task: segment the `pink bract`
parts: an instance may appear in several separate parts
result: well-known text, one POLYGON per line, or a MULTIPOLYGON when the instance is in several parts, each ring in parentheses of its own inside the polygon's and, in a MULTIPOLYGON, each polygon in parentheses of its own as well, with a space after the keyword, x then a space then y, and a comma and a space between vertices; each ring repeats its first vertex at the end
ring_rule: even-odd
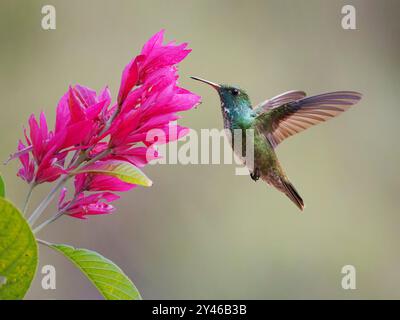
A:
MULTIPOLYGON (((187 133, 188 129, 175 123, 181 117, 176 113, 189 110, 199 103, 200 97, 179 86, 177 66, 190 52, 186 43, 180 44, 172 42, 163 45, 164 29, 149 39, 138 56, 134 57, 123 70, 116 103, 112 105, 110 92, 107 86, 99 92, 81 85, 70 86, 68 90, 61 98, 56 109, 56 120, 54 130, 49 130, 44 113, 40 114, 39 121, 32 115, 29 120, 29 135, 25 133, 25 142, 18 142, 18 151, 10 158, 19 158, 22 165, 17 175, 27 182, 35 184, 54 181, 88 162, 94 162, 102 160, 116 160, 128 162, 138 167, 143 167, 159 156, 153 145, 171 142, 178 139, 187 133), (164 133, 155 139, 154 131, 164 133)), ((74 217, 83 218, 87 215, 95 215, 113 212, 114 208, 108 203, 118 198, 112 191, 125 192, 136 186, 106 175, 84 173, 75 176, 75 190, 73 199, 65 201, 66 190, 61 191, 59 209, 74 217)))

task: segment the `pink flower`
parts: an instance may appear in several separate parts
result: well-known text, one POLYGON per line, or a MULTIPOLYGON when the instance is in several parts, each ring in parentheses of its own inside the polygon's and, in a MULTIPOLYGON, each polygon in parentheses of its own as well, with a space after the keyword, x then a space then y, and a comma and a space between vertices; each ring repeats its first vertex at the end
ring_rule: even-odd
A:
POLYGON ((75 186, 75 193, 81 193, 87 191, 117 191, 122 192, 129 191, 137 185, 127 183, 122 181, 117 178, 111 176, 99 174, 92 174, 84 173, 76 176, 74 184, 75 186))
POLYGON ((118 96, 118 104, 122 105, 128 94, 135 85, 140 85, 146 80, 148 76, 154 74, 158 70, 167 67, 174 66, 184 59, 191 51, 190 49, 186 49, 188 43, 184 43, 180 45, 175 45, 173 41, 165 45, 162 44, 165 30, 161 30, 161 31, 152 36, 149 40, 143 47, 140 55, 134 58, 125 68, 122 74, 121 80, 121 84, 118 96))
POLYGON ((131 92, 124 103, 123 108, 120 114, 117 118, 111 132, 110 146, 117 147, 123 145, 132 145, 140 142, 147 143, 146 138, 151 130, 157 129, 165 131, 165 143, 181 138, 187 132, 186 128, 175 126, 178 133, 175 139, 169 135, 170 127, 171 122, 178 120, 180 117, 177 112, 189 110, 199 103, 200 97, 178 86, 176 82, 175 70, 170 68, 166 69, 164 68, 154 72, 158 75, 149 77, 145 80, 142 86, 131 92), (150 88, 145 91, 144 88, 150 88))
POLYGON ((121 160, 126 161, 140 168, 145 166, 151 161, 159 158, 160 156, 157 150, 153 146, 143 147, 136 147, 123 146, 114 148, 115 155, 105 158, 105 160, 111 159, 121 160))
POLYGON ((59 203, 59 209, 74 217, 83 218, 87 215, 102 214, 112 212, 114 208, 108 203, 113 201, 119 197, 111 192, 125 192, 137 186, 122 181, 112 175, 93 173, 80 173, 76 174, 76 170, 95 164, 115 161, 128 163, 137 167, 144 167, 152 160, 160 157, 155 147, 181 138, 188 132, 188 128, 177 125, 176 121, 181 117, 178 113, 189 110, 199 103, 200 97, 179 86, 177 66, 190 52, 186 43, 180 44, 172 42, 163 45, 164 29, 157 33, 144 45, 140 54, 132 59, 122 72, 121 81, 116 104, 112 104, 110 91, 107 86, 99 92, 80 85, 70 86, 68 90, 61 98, 56 109, 55 130, 49 130, 44 113, 40 114, 39 121, 32 115, 29 120, 29 136, 25 133, 25 142, 19 141, 18 150, 11 158, 19 158, 22 165, 17 174, 27 182, 36 184, 55 181, 61 176, 71 173, 75 174, 75 191, 72 200, 65 201, 66 190, 62 190, 59 203))
POLYGON ((76 85, 68 90, 60 100, 57 108, 56 125, 55 132, 57 133, 73 125, 84 123, 88 126, 85 135, 81 135, 80 145, 88 146, 101 140, 104 136, 97 136, 104 127, 106 122, 110 116, 110 112, 108 108, 111 102, 111 95, 107 86, 97 95, 95 91, 89 88, 80 85, 76 85))
MULTIPOLYGON (((30 155, 27 151, 19 156, 19 159, 22 165, 17 174, 17 175, 28 183, 31 183, 34 177, 34 173, 35 167, 33 162, 30 158, 30 155)), ((20 139, 18 146, 18 151, 22 151, 26 149, 26 147, 20 139)))
POLYGON ((104 192, 93 194, 87 196, 82 193, 76 195, 75 199, 69 201, 65 201, 66 191, 65 187, 60 194, 58 205, 58 210, 73 217, 81 219, 86 219, 86 215, 92 215, 107 214, 112 212, 116 209, 111 205, 107 202, 112 202, 120 198, 118 196, 108 192, 104 192))
POLYGON ((22 167, 17 174, 26 181, 38 184, 45 182, 51 182, 57 179, 61 175, 67 172, 63 167, 65 159, 68 153, 67 149, 79 143, 88 133, 88 121, 80 121, 70 126, 68 126, 56 133, 48 130, 47 122, 44 114, 42 111, 38 122, 33 114, 29 119, 29 137, 25 133, 25 138, 27 146, 20 141, 18 146, 18 150, 11 158, 19 158, 22 165, 22 167), (29 160, 32 155, 33 161, 29 160))

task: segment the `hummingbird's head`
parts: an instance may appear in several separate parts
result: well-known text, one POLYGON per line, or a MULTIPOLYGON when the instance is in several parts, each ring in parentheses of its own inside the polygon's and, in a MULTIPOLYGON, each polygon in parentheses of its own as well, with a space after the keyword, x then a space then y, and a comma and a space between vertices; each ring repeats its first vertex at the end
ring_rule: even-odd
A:
POLYGON ((229 112, 234 110, 238 111, 244 108, 251 108, 251 104, 250 99, 245 90, 239 88, 239 87, 228 85, 223 84, 219 84, 206 80, 196 77, 191 77, 192 79, 203 82, 211 86, 216 89, 220 97, 221 101, 222 108, 229 112))

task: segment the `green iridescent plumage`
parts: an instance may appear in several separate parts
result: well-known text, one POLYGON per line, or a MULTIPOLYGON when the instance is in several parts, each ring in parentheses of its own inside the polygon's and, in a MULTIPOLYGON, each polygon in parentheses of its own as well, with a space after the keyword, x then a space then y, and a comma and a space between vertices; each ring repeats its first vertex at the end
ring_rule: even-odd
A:
POLYGON ((237 87, 226 85, 221 85, 196 77, 191 78, 208 84, 217 90, 221 101, 221 107, 224 123, 224 128, 231 130, 233 137, 235 129, 245 130, 250 129, 254 130, 254 165, 245 164, 249 167, 251 177, 255 182, 260 178, 288 196, 302 211, 304 207, 304 202, 285 174, 279 162, 275 152, 276 146, 287 138, 312 126, 332 118, 345 111, 361 99, 361 93, 350 91, 338 91, 309 97, 302 91, 290 91, 265 101, 253 108, 249 97, 245 91, 237 87))

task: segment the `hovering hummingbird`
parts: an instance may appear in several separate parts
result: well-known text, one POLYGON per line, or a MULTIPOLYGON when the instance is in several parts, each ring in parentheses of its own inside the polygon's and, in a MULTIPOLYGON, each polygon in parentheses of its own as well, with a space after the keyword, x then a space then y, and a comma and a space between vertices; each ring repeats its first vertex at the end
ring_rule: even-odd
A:
POLYGON ((290 198, 300 210, 304 210, 304 201, 287 177, 278 160, 275 150, 278 144, 287 138, 312 126, 330 119, 347 110, 361 99, 362 95, 358 92, 348 91, 332 92, 309 97, 302 91, 289 91, 262 102, 253 108, 250 99, 245 90, 234 86, 218 84, 196 77, 191 77, 192 79, 206 83, 216 89, 220 97, 224 125, 232 134, 235 129, 245 130, 254 129, 254 164, 250 170, 250 176, 255 182, 260 178, 280 191, 290 198))

